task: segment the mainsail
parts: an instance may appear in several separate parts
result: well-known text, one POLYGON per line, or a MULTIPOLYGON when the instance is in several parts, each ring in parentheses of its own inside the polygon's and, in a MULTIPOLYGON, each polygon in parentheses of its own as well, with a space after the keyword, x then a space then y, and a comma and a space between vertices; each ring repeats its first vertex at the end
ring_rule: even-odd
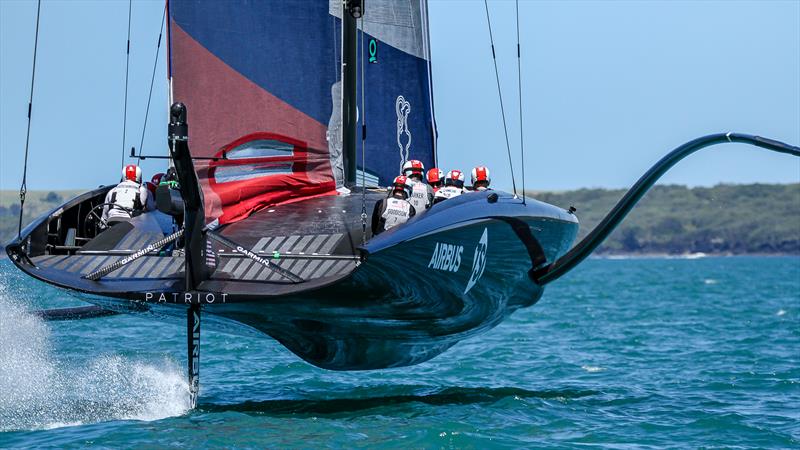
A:
MULTIPOLYGON (((246 1, 174 0, 168 1, 172 100, 186 103, 189 114, 189 145, 194 157, 225 157, 217 161, 195 160, 195 166, 203 192, 207 218, 226 223, 237 221, 264 207, 314 196, 336 194, 336 188, 345 184, 342 157, 341 108, 342 2, 335 0, 246 1)), ((365 97, 364 114, 368 121, 365 162, 363 169, 359 145, 358 164, 373 183, 388 184, 406 159, 420 159, 428 166, 433 165, 435 136, 430 86, 426 5, 418 0, 368 0, 363 22, 365 45, 361 56, 374 62, 365 66, 365 97)))
MULTIPOLYGON (((434 119, 430 65, 430 52, 426 0, 366 0, 364 17, 359 22, 359 29, 364 32, 359 58, 366 62, 363 80, 359 71, 359 82, 364 84, 366 93, 364 111, 368 130, 366 142, 366 174, 376 176, 380 185, 389 185, 407 159, 421 160, 427 169, 436 164, 436 132, 434 119)), ((340 16, 342 11, 337 0, 330 0, 331 14, 340 16)))

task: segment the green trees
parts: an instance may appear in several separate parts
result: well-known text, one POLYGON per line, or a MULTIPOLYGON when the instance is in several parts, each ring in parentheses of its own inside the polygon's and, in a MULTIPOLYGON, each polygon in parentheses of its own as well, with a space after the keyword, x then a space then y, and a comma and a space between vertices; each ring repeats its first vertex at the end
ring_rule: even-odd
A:
MULTIPOLYGON (((622 253, 681 254, 698 252, 732 254, 765 253, 772 254, 782 253, 800 254, 800 184, 773 185, 767 184, 723 185, 691 188, 674 185, 659 185, 654 187, 632 211, 598 251, 605 254, 622 253)), ((529 193, 532 197, 563 207, 575 206, 581 223, 580 237, 586 236, 624 194, 626 190, 581 189, 573 191, 554 193, 529 193)))

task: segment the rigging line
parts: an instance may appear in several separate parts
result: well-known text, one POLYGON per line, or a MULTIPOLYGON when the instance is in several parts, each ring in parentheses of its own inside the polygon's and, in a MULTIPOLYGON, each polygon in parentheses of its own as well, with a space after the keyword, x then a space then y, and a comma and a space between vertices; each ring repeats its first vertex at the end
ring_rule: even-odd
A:
POLYGON ((145 136, 153 90, 154 82, 158 60, 160 53, 160 48, 165 21, 165 19, 167 12, 165 3, 164 11, 162 15, 162 19, 158 39, 156 54, 154 62, 147 104, 141 137, 139 150, 137 158, 137 165, 140 163, 141 159, 144 138, 145 136))
POLYGON ((524 206, 526 203, 525 180, 524 145, 523 128, 524 130, 523 121, 523 113, 522 102, 523 100, 521 86, 521 53, 519 27, 519 8, 518 10, 519 0, 515 0, 516 24, 517 48, 518 85, 519 105, 520 138, 521 165, 522 177, 522 202, 524 206))
MULTIPOLYGON (((344 103, 344 64, 344 54, 346 50, 344 46, 345 18, 344 14, 348 14, 344 3, 342 5, 342 15, 340 25, 340 40, 339 44, 340 52, 340 58, 338 67, 339 71, 337 80, 340 84, 339 85, 339 121, 336 125, 336 132, 334 138, 334 145, 339 144, 338 152, 340 156, 337 160, 337 165, 334 177, 341 176, 342 187, 346 185, 346 166, 344 160, 344 118, 345 114, 344 103), (339 166, 341 160, 341 170, 339 166)), ((337 188, 339 187, 339 180, 336 180, 337 188)))
POLYGON ((132 0, 129 0, 128 23, 126 58, 125 90, 124 99, 123 133, 122 138, 122 143, 121 162, 120 166, 124 166, 126 136, 127 108, 128 89, 129 69, 130 43, 132 0))
POLYGON ((23 174, 19 195, 20 199, 20 207, 18 229, 18 239, 21 239, 21 229, 23 217, 24 205, 27 189, 26 183, 29 146, 32 111, 32 104, 34 89, 36 64, 38 45, 38 41, 40 17, 41 0, 39 0, 37 4, 36 26, 35 37, 31 83, 29 101, 27 115, 28 120, 27 127, 25 150, 23 174))
POLYGON ((131 21, 132 13, 132 0, 129 0, 128 23, 126 51, 126 68, 125 81, 124 100, 123 123, 122 148, 121 157, 121 166, 125 165, 124 164, 126 141, 127 110, 128 96, 129 72, 130 46, 131 21))
MULTIPOLYGON (((166 44, 166 63, 168 86, 168 92, 167 115, 169 118, 169 112, 173 103, 173 93, 172 70, 172 39, 171 20, 166 22, 167 43, 166 44)), ((166 7, 166 17, 171 17, 170 14, 169 0, 165 0, 166 7)), ((172 167, 172 160, 169 161, 170 167, 172 167)))
POLYGON ((430 105, 431 123, 431 131, 433 154, 433 161, 434 167, 438 167, 437 129, 436 125, 435 116, 434 100, 432 74, 432 60, 430 44, 429 21, 428 16, 427 1, 421 1, 421 9, 423 32, 422 34, 424 50, 424 54, 427 61, 428 91, 430 105))
POLYGON ((484 0, 487 22, 489 31, 494 67, 501 110, 508 156, 511 173, 513 191, 516 198, 517 195, 513 165, 513 163, 510 148, 507 126, 501 89, 495 51, 494 43, 488 7, 488 0, 484 0))
POLYGON ((358 54, 360 56, 361 74, 361 120, 362 124, 361 155, 361 167, 362 197, 361 213, 362 227, 362 245, 366 244, 367 211, 366 206, 366 178, 365 155, 366 148, 365 144, 366 138, 366 119, 365 96, 365 88, 366 82, 365 73, 364 42, 364 20, 362 14, 361 21, 361 28, 360 51, 358 54))

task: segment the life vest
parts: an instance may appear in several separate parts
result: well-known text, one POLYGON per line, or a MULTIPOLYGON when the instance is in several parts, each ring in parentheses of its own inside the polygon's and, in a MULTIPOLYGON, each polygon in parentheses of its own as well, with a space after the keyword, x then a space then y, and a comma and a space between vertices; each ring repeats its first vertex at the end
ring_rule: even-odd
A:
POLYGON ((428 185, 420 181, 414 181, 412 184, 412 191, 408 201, 415 209, 419 214, 431 206, 433 195, 432 188, 428 185))
POLYGON ((463 189, 453 186, 444 186, 437 191, 435 195, 435 202, 437 202, 456 197, 463 193, 463 189))
POLYGON ((130 181, 124 181, 109 191, 106 197, 106 203, 111 203, 114 205, 107 208, 105 212, 106 220, 116 218, 122 218, 126 219, 132 217, 128 211, 140 211, 144 208, 147 201, 147 191, 145 187, 134 182, 130 181))
POLYGON ((395 226, 405 223, 411 215, 411 210, 412 206, 407 200, 390 197, 385 200, 385 208, 381 216, 384 220, 384 229, 387 230, 395 226))

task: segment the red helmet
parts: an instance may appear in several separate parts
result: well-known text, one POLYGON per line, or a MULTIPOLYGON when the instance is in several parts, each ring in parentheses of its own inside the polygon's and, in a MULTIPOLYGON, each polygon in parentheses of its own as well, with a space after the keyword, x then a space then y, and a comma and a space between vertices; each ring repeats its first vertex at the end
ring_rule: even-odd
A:
POLYGON ((129 180, 141 184, 142 182, 142 171, 137 165, 131 164, 126 166, 123 170, 123 176, 125 180, 129 180))
POLYGON ((145 182, 145 185, 148 190, 151 194, 155 195, 157 186, 157 184, 151 181, 147 181, 149 182, 145 182))
POLYGON ((445 186, 454 186, 458 188, 463 188, 465 178, 463 173, 459 170, 450 170, 447 174, 445 178, 445 186))
POLYGON ((405 198, 409 198, 411 194, 412 188, 408 181, 408 177, 401 175, 394 179, 392 188, 391 193, 393 195, 397 192, 401 192, 404 194, 405 198))
POLYGON ((424 171, 424 166, 421 161, 417 160, 408 160, 403 166, 402 172, 404 176, 409 177, 412 175, 419 175, 420 178, 422 178, 424 171))
POLYGON ((435 167, 430 169, 427 173, 427 182, 432 186, 436 187, 441 186, 444 180, 444 173, 438 168, 435 167))
POLYGON ((474 188, 476 183, 483 182, 482 185, 484 187, 488 187, 491 182, 491 179, 489 169, 484 166, 478 166, 473 168, 471 174, 471 181, 474 188))
POLYGON ((157 186, 160 185, 161 181, 165 174, 163 173, 156 173, 151 179, 151 183, 152 183, 157 186))

